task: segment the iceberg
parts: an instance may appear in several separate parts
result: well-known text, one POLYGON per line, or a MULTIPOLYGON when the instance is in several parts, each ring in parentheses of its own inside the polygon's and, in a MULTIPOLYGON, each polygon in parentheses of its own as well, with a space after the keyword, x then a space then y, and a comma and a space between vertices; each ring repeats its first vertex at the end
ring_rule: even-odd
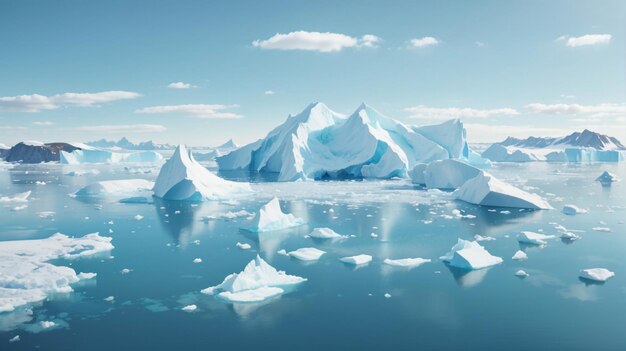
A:
POLYGON ((619 179, 616 175, 607 171, 604 171, 600 176, 596 178, 596 182, 597 181, 604 185, 609 185, 614 182, 618 181, 619 179))
POLYGON ((518 270, 515 274, 515 276, 522 278, 525 278, 529 276, 529 274, 523 270, 518 270))
POLYGON ((567 215, 573 215, 586 213, 589 212, 585 209, 580 208, 574 205, 568 204, 563 206, 562 212, 567 215))
POLYGON ((448 159, 444 160, 439 160, 429 163, 424 172, 425 187, 437 189, 455 189, 461 187, 466 181, 475 177, 480 173, 479 169, 460 161, 452 159, 448 159))
POLYGON ((27 192, 18 193, 11 196, 0 196, 0 202, 27 202, 30 195, 31 195, 31 191, 25 191, 27 192))
POLYGON ((331 110, 322 103, 313 103, 298 115, 289 117, 286 122, 272 130, 265 138, 237 149, 216 159, 220 170, 239 170, 253 174, 261 174, 272 176, 279 181, 292 181, 302 179, 328 179, 381 178, 404 177, 415 165, 441 159, 468 157, 468 151, 463 124, 458 120, 453 120, 434 126, 416 127, 408 126, 385 116, 364 103, 350 116, 341 115, 331 110))
POLYGON ((229 181, 221 178, 211 172, 196 161, 190 151, 187 151, 186 147, 181 144, 176 149, 171 158, 167 160, 161 168, 153 189, 155 196, 168 200, 175 200, 196 201, 226 199, 236 195, 251 193, 252 191, 248 183, 241 183, 229 181))
POLYGON ((201 290, 203 294, 215 295, 225 301, 233 303, 254 302, 260 302, 285 293, 284 287, 296 285, 307 280, 301 277, 286 274, 285 272, 277 270, 257 255, 257 257, 248 263, 242 272, 228 275, 221 284, 201 290))
POLYGON ((117 152, 93 148, 87 149, 77 149, 70 152, 60 151, 60 164, 75 164, 98 163, 156 163, 162 161, 163 157, 160 153, 153 151, 125 152, 117 152))
POLYGON ((327 252, 320 250, 316 248, 301 248, 294 251, 288 252, 287 255, 296 259, 303 261, 315 261, 319 260, 322 255, 327 252))
POLYGON ((526 253, 524 251, 518 250, 512 257, 513 260, 526 260, 528 257, 526 253))
POLYGON ((314 228, 314 230, 308 235, 312 238, 321 239, 339 239, 346 238, 349 236, 339 234, 329 228, 314 228))
POLYGON ((598 282, 604 282, 613 277, 615 273, 607 269, 603 268, 592 268, 590 269, 584 269, 580 271, 579 277, 581 278, 598 282))
POLYGON ((359 255, 352 256, 340 258, 340 261, 345 263, 347 264, 360 266, 358 265, 365 265, 372 261, 372 255, 361 254, 359 255))
POLYGON ((467 181, 458 189, 454 192, 454 196, 458 199, 470 203, 483 206, 520 208, 533 209, 552 209, 549 203, 538 195, 529 193, 511 185, 506 183, 481 170, 477 176, 467 181))
POLYGON ((420 163, 415 166, 409 171, 408 175, 411 180, 413 184, 423 185, 426 183, 425 179, 425 175, 424 173, 428 165, 423 163, 420 163))
POLYGON ((96 274, 88 273, 77 274, 71 267, 55 265, 48 262, 60 259, 71 260, 95 255, 107 252, 113 249, 110 237, 104 237, 96 233, 86 235, 80 238, 72 238, 61 233, 57 233, 45 239, 6 241, 0 242, 0 313, 11 311, 20 306, 44 300, 52 293, 64 293, 73 291, 71 285, 76 283, 83 279, 92 279, 96 274))
POLYGON ((554 235, 546 235, 538 233, 527 231, 522 231, 517 237, 518 242, 526 244, 535 245, 546 245, 547 243, 545 240, 554 238, 554 235))
POLYGON ((305 223, 302 219, 298 218, 291 214, 286 214, 282 212, 278 198, 275 197, 262 207, 249 222, 247 227, 241 228, 251 232, 262 232, 273 231, 291 228, 305 224, 305 223))
POLYGON ((493 144, 482 153, 481 157, 494 162, 522 162, 545 161, 547 157, 536 151, 533 151, 528 149, 511 146, 506 146, 499 144, 493 144))
POLYGON ((383 263, 391 266, 400 267, 404 267, 411 268, 419 266, 425 263, 431 262, 431 259, 415 258, 393 259, 388 259, 383 260, 383 263))
POLYGON ((450 252, 439 258, 446 262, 451 266, 463 269, 472 270, 480 269, 499 264, 503 262, 502 258, 490 254, 485 248, 475 241, 467 241, 459 238, 457 244, 453 246, 450 252))
POLYGON ((126 179, 122 180, 116 180, 100 181, 86 186, 74 193, 75 196, 80 197, 96 197, 109 195, 122 194, 122 195, 144 191, 150 191, 154 186, 154 182, 143 179, 126 179))

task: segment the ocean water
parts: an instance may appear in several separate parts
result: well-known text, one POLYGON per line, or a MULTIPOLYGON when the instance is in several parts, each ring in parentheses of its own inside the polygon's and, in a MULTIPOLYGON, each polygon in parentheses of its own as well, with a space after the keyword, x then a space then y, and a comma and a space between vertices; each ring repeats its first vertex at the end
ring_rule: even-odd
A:
POLYGON ((604 188, 593 179, 606 169, 626 179, 624 164, 571 165, 536 163, 494 166, 490 171, 504 180, 546 197, 556 209, 548 211, 491 210, 453 200, 450 193, 422 190, 405 180, 328 182, 256 183, 254 197, 196 204, 152 200, 147 204, 122 204, 117 197, 82 199, 69 196, 84 185, 103 179, 155 178, 159 168, 110 166, 92 166, 101 173, 79 176, 65 175, 74 168, 58 165, 25 165, 0 169, 0 195, 33 190, 27 209, 13 211, 8 203, 0 207, 0 240, 45 238, 58 231, 75 237, 95 232, 114 238, 112 256, 53 262, 60 265, 70 265, 78 272, 97 272, 97 279, 74 287, 75 292, 51 297, 43 303, 0 314, 0 350, 221 350, 354 350, 421 349, 464 350, 626 350, 626 206, 626 180, 604 188), (277 269, 309 279, 294 290, 278 298, 259 304, 226 304, 199 291, 220 283, 226 275, 239 271, 258 254, 277 269), (246 218, 202 220, 206 217, 243 210, 253 213, 274 195, 280 197, 282 209, 306 220, 308 224, 294 229, 255 235, 239 230, 246 218), (471 239, 477 234, 496 238, 480 243, 505 262, 489 269, 474 271, 454 270, 439 260, 460 238, 471 239), (553 239, 544 247, 521 246, 514 237, 519 231, 528 230, 558 235, 554 224, 559 223, 582 237, 574 243, 553 239), (327 252, 317 263, 303 263, 276 253, 279 249, 293 250, 304 247, 316 247, 327 252), (604 284, 590 284, 577 278, 580 268, 606 267, 617 275, 604 284), (320 241, 305 237, 314 227, 326 227, 353 237, 339 241, 320 241), (383 265, 384 258, 422 257, 433 260, 411 270, 383 265), (365 253, 375 257, 367 266, 357 268, 344 265, 338 258, 365 253), (559 210, 570 203, 589 210, 586 214, 567 216, 559 210), (476 216, 472 219, 449 218, 454 208, 476 216), (526 261, 510 260, 519 248, 529 255, 526 261), (41 330, 40 321, 55 321, 57 327, 41 330), (513 274, 521 268, 531 275, 523 280, 513 274), (199 306, 193 313, 180 310, 189 303, 199 306), (252 250, 239 250, 235 243, 250 243, 252 250), (37 213, 54 210, 53 217, 41 218, 37 213), (608 227, 610 232, 595 231, 593 227, 608 227), (17 334, 22 341, 8 343, 17 334), (114 302, 103 300, 114 295, 114 302))

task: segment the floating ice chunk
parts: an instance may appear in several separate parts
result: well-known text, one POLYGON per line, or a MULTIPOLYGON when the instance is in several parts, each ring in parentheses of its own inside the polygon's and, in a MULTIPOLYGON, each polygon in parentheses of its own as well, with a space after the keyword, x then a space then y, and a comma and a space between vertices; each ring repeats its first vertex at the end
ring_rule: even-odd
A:
POLYGON ((234 273, 227 276, 221 284, 201 290, 202 293, 211 295, 216 294, 220 298, 228 302, 260 302, 282 294, 285 292, 281 287, 292 286, 303 282, 307 279, 298 276, 288 275, 282 271, 278 271, 258 256, 248 263, 242 272, 238 273, 234 273))
POLYGON ((47 329, 52 328, 57 325, 56 324, 54 321, 42 321, 41 320, 40 325, 43 329, 47 329))
POLYGON ((247 243, 243 243, 237 242, 235 246, 242 250, 247 250, 251 249, 251 245, 247 243))
POLYGON ((612 231, 611 228, 605 227, 593 227, 592 230, 600 232, 610 232, 612 231))
POLYGON ((81 197, 92 197, 105 196, 111 194, 125 194, 151 190, 154 185, 153 182, 143 179, 125 179, 123 180, 116 180, 100 181, 84 187, 77 191, 74 195, 81 197))
POLYGON ((345 257, 344 257, 339 260, 347 264, 356 265, 363 265, 367 264, 372 261, 372 256, 364 254, 360 254, 360 255, 345 257))
POLYGON ((465 215, 460 211, 461 210, 456 209, 451 210, 452 214, 455 218, 464 219, 473 219, 477 216, 469 214, 465 215))
POLYGON ((67 173, 65 173, 65 175, 70 176, 74 176, 93 175, 98 175, 100 172, 98 170, 94 169, 90 170, 76 170, 70 171, 67 173))
POLYGON ((45 219, 54 217, 56 213, 52 211, 41 211, 43 212, 38 212, 37 214, 40 218, 44 218, 45 219))
POLYGON ((289 256, 297 259, 303 261, 317 261, 322 255, 327 252, 320 250, 316 248, 301 248, 294 251, 288 252, 289 256))
POLYGON ((523 231, 517 235, 518 242, 527 244, 536 245, 546 245, 547 243, 545 240, 554 238, 554 235, 546 235, 528 231, 523 231))
POLYGON ((261 232, 272 231, 290 228, 306 224, 302 219, 298 218, 291 214, 286 214, 282 212, 278 198, 275 197, 260 209, 244 229, 253 232, 261 232))
POLYGON ((105 300, 103 301, 112 302, 116 299, 115 298, 114 296, 109 296, 103 299, 105 300))
POLYGON ((87 277, 87 273, 78 276, 71 267, 54 265, 48 261, 63 259, 69 260, 91 256, 112 250, 111 238, 101 236, 96 233, 86 235, 80 238, 71 238, 65 235, 58 233, 45 239, 6 241, 0 242, 0 312, 13 311, 16 307, 43 300, 50 294, 72 292, 71 285, 87 277))
POLYGON ((607 171, 604 171, 600 176, 596 178, 596 181, 598 181, 603 184, 608 185, 619 180, 619 178, 614 174, 607 171))
POLYGON ((277 251, 277 254, 285 256, 288 256, 288 254, 286 250, 285 249, 281 249, 277 251))
POLYGON ((11 196, 4 196, 0 197, 0 202, 24 202, 28 201, 28 197, 31 195, 31 191, 25 191, 27 192, 18 193, 11 196))
POLYGON ((187 151, 186 147, 181 144, 177 148, 171 158, 162 166, 153 189, 155 196, 169 200, 201 201, 210 200, 216 200, 229 198, 234 195, 251 193, 252 191, 249 184, 229 181, 221 178, 211 172, 196 161, 190 151, 187 151))
POLYGON ((375 233, 371 233, 370 236, 373 238, 378 238, 379 236, 379 235, 375 233))
POLYGON ((522 208, 535 209, 552 209, 549 203, 539 196, 535 194, 531 194, 504 182, 485 172, 481 171, 477 176, 467 181, 458 189, 454 192, 454 196, 458 199, 474 204, 485 206, 522 208))
POLYGON ((479 169, 460 161, 451 159, 447 159, 445 160, 439 160, 429 163, 424 172, 425 183, 428 188, 445 189, 455 189, 461 187, 466 181, 475 177, 480 173, 479 169))
POLYGON ((502 258, 490 254, 485 248, 475 241, 472 242, 460 239, 459 238, 457 244, 453 246, 450 252, 439 258, 442 260, 449 263, 451 266, 464 269, 479 269, 484 268, 498 264, 502 262, 502 258))
POLYGON ((14 206, 16 207, 11 208, 11 211, 20 211, 25 209, 28 208, 28 205, 24 204, 25 205, 14 206))
POLYGON ((310 237, 320 239, 335 239, 346 238, 349 236, 339 234, 329 228, 315 228, 309 235, 310 237))
POLYGON ((181 308, 182 311, 188 312, 192 312, 196 310, 197 308, 198 307, 194 304, 190 304, 192 305, 187 305, 181 308))
POLYGON ((560 237, 561 239, 566 240, 574 241, 580 239, 580 236, 568 231, 569 232, 563 232, 560 237))
POLYGON ((20 335, 16 335, 10 339, 9 340, 10 343, 19 342, 20 340, 20 335))
POLYGON ((383 260, 383 263, 391 266, 412 268, 419 266, 425 263, 431 262, 431 259, 415 258, 393 259, 388 259, 383 260))
POLYGON ((515 273, 515 277, 516 276, 523 278, 528 277, 529 275, 528 273, 523 270, 519 270, 515 273))
POLYGON ((200 258, 195 258, 193 261, 193 263, 197 264, 202 263, 202 259, 200 258))
POLYGON ((144 218, 142 215, 138 214, 133 217, 135 219, 133 220, 140 221, 144 218))
POLYGON ((391 294, 387 293, 385 293, 384 296, 386 298, 390 298, 393 296, 391 294))
POLYGON ((524 251, 518 250, 512 257, 513 260, 526 260, 528 257, 526 253, 524 251))
POLYGON ((97 163, 155 163, 160 162, 164 157, 156 151, 143 151, 127 153, 92 148, 89 149, 75 150, 71 152, 61 151, 60 154, 60 164, 74 164, 97 163))
POLYGON ((574 205, 568 204, 563 206, 562 212, 567 215, 573 215, 586 213, 589 212, 585 209, 580 208, 574 205))
POLYGON ((82 272, 77 275, 80 280, 86 280, 95 278, 97 275, 97 273, 83 272, 82 272))
POLYGON ((254 214, 244 210, 240 210, 235 212, 231 211, 203 217, 203 220, 206 221, 222 219, 231 220, 241 217, 249 217, 254 216, 254 214))
POLYGON ((585 269, 581 270, 579 275, 581 278, 600 282, 604 282, 613 277, 615 273, 604 268, 593 268, 589 269, 585 269))
POLYGON ((127 274, 131 272, 131 269, 125 268, 121 270, 122 275, 123 274, 127 274))
POLYGON ((477 233, 474 237, 474 240, 478 242, 485 241, 492 241, 497 240, 493 237, 489 236, 482 236, 478 234, 477 233))

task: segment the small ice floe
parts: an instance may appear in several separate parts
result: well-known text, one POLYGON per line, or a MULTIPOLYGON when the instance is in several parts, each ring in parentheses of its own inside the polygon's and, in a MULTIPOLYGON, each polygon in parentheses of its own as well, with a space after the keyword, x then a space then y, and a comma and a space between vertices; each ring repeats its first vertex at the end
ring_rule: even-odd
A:
POLYGON ((580 208, 574 205, 568 204, 563 206, 562 213, 563 213, 567 215, 573 215, 586 213, 589 211, 588 210, 580 208))
POLYGON ((87 280, 95 278, 97 275, 97 273, 85 272, 81 272, 76 276, 81 280, 87 280))
POLYGON ((504 214, 506 215, 511 214, 511 211, 507 210, 504 210, 500 211, 500 214, 504 214))
POLYGON ((563 232, 560 237, 562 240, 566 240, 573 241, 580 239, 581 237, 573 233, 568 231, 569 232, 563 232))
POLYGON ((479 242, 484 241, 492 241, 497 240, 493 237, 487 236, 482 236, 478 234, 477 233, 474 237, 474 240, 479 242))
POLYGON ((243 243, 237 242, 235 246, 242 250, 247 250, 251 249, 251 245, 247 243, 243 243))
POLYGON ((515 276, 522 278, 525 278, 529 276, 529 274, 523 270, 518 270, 515 274, 515 276))
POLYGON ((97 182, 86 186, 77 191, 73 195, 77 197, 98 197, 113 194, 128 194, 138 192, 151 190, 154 186, 154 182, 143 179, 125 179, 123 180, 110 180, 97 182))
POLYGON ((440 259, 446 262, 451 266, 464 269, 469 269, 471 270, 484 268, 502 263, 502 258, 490 254, 485 248, 475 241, 467 241, 459 238, 458 241, 446 255, 440 257, 440 259))
POLYGON ((278 198, 275 197, 262 207, 248 223, 243 229, 252 232, 263 232, 281 230, 303 225, 305 221, 296 217, 292 214, 287 214, 282 211, 278 198))
POLYGON ((285 293, 284 287, 297 285, 307 280, 304 278, 286 274, 285 272, 277 270, 262 259, 258 256, 248 263, 242 272, 230 274, 226 277, 221 284, 204 289, 200 292, 210 295, 215 295, 219 298, 227 302, 235 303, 248 302, 261 302, 285 293))
POLYGON ((607 171, 604 171, 600 176, 596 178, 596 182, 597 181, 604 185, 609 185, 614 182, 618 181, 619 179, 616 175, 607 171))
POLYGON ((607 227, 593 227, 592 230, 600 232, 610 232, 612 231, 611 228, 607 227))
POLYGON ((513 260, 526 260, 528 257, 526 253, 524 251, 518 250, 512 257, 513 260))
POLYGON ((123 274, 127 274, 131 272, 131 269, 125 268, 121 270, 122 275, 123 274))
POLYGON ((580 271, 579 277, 581 278, 598 282, 604 282, 613 277, 615 273, 604 268, 593 268, 589 269, 584 269, 580 271))
POLYGON ((196 310, 197 308, 198 307, 194 304, 190 304, 192 305, 187 305, 181 308, 182 311, 187 312, 192 312, 196 310))
POLYGON ((12 208, 11 207, 11 211, 20 211, 25 209, 28 208, 28 205, 24 204, 25 205, 19 205, 12 208))
POLYGON ((390 298, 393 296, 391 294, 387 293, 385 293, 384 296, 386 298, 390 298))
POLYGON ((547 243, 545 240, 554 238, 554 235, 546 235, 528 231, 522 231, 517 237, 518 242, 526 244, 535 245, 546 245, 547 243))
POLYGON ((40 212, 37 212, 37 215, 41 218, 46 219, 54 217, 56 213, 52 211, 44 211, 40 212))
POLYGON ((225 220, 233 220, 237 218, 244 217, 250 217, 254 216, 254 214, 250 212, 243 210, 239 210, 241 211, 232 212, 234 211, 229 211, 224 213, 220 213, 213 215, 211 215, 205 216, 201 219, 206 222, 214 220, 224 219, 225 220))
POLYGON ((372 261, 372 255, 361 254, 359 255, 352 256, 340 258, 340 262, 341 261, 347 264, 360 266, 358 265, 365 265, 372 261))
POLYGON ((140 221, 144 218, 142 215, 138 214, 133 217, 135 219, 133 220, 140 221))
POLYGON ((4 196, 0 197, 0 202, 26 202, 28 201, 28 197, 31 195, 31 191, 25 191, 27 192, 19 193, 15 194, 11 196, 4 196))
POLYGON ((378 238, 379 236, 379 235, 375 233, 372 233, 371 232, 370 237, 374 238, 378 238))
POLYGON ((103 299, 105 300, 103 301, 112 302, 116 299, 115 298, 114 296, 109 296, 103 299))
POLYGON ((320 250, 316 248, 301 248, 294 251, 288 252, 289 256, 297 259, 303 261, 317 261, 322 255, 327 252, 320 250))
POLYGON ((19 342, 20 340, 20 335, 16 335, 10 339, 9 340, 10 343, 19 342))
POLYGON ((40 325, 43 329, 47 329, 52 328, 57 325, 56 324, 54 321, 42 321, 41 320, 40 325))
POLYGON ((319 239, 337 239, 348 238, 348 236, 339 234, 329 228, 315 228, 309 235, 309 237, 319 239))
POLYGON ((451 210, 452 214, 455 218, 464 219, 473 219, 477 217, 475 215, 467 214, 463 214, 460 210, 456 209, 451 210))
POLYGON ((277 254, 285 256, 288 256, 288 254, 286 250, 285 249, 281 249, 277 251, 277 254))
POLYGON ((388 258, 383 261, 383 263, 391 266, 400 267, 404 267, 411 268, 419 266, 425 263, 431 262, 431 259, 415 258, 394 259, 390 259, 388 258))
POLYGON ((193 263, 197 264, 202 263, 202 259, 200 258, 195 258, 193 261, 193 263))

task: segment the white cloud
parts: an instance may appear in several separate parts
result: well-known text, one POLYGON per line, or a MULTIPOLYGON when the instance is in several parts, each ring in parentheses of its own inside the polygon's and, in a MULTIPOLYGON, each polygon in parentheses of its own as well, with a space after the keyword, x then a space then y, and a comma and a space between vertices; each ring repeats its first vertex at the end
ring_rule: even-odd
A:
POLYGON ((345 48, 356 47, 360 46, 374 48, 382 40, 375 35, 367 34, 360 38, 356 38, 345 34, 326 32, 318 32, 296 31, 285 34, 279 33, 265 40, 257 40, 253 41, 252 46, 264 49, 293 50, 301 50, 325 52, 331 52, 340 51, 345 48))
POLYGON ((592 105, 570 104, 566 104, 562 103, 554 104, 533 103, 526 106, 531 112, 536 113, 558 115, 589 115, 593 117, 626 115, 626 104, 608 104, 610 103, 592 105))
POLYGON ((435 120, 445 120, 455 118, 484 118, 502 116, 510 116, 520 114, 517 110, 510 108, 482 109, 452 107, 444 108, 429 107, 422 105, 405 108, 404 110, 410 113, 410 118, 415 118, 435 120))
POLYGON ((132 99, 139 97, 138 93, 126 91, 106 91, 95 93, 66 93, 49 96, 36 94, 5 97, 0 97, 0 111, 33 112, 38 112, 44 110, 53 110, 63 107, 76 106, 87 107, 119 100, 132 99))
POLYGON ((271 90, 268 90, 264 92, 264 95, 275 95, 275 92, 271 90))
POLYGON ((572 37, 564 35, 557 38, 557 41, 566 41, 566 46, 571 47, 575 47, 592 45, 601 44, 609 44, 612 38, 612 34, 588 34, 578 37, 572 37))
POLYGON ((135 111, 136 113, 151 114, 159 114, 172 113, 194 117, 212 119, 237 119, 242 117, 241 115, 230 112, 222 111, 230 108, 239 107, 236 105, 206 104, 186 104, 184 105, 174 105, 158 106, 146 107, 135 111))
POLYGON ((38 126, 50 126, 54 125, 54 123, 50 121, 36 121, 31 124, 38 126))
POLYGON ((411 46, 417 48, 421 48, 425 47, 439 44, 440 42, 439 40, 433 37, 427 36, 428 37, 419 38, 415 38, 410 40, 411 46))
POLYGON ((114 133, 144 133, 163 132, 167 130, 166 126, 155 124, 128 124, 126 125, 104 125, 82 126, 73 128, 74 130, 84 132, 91 132, 114 133))
POLYGON ((173 89, 188 89, 197 87, 189 83, 179 82, 174 82, 167 85, 169 86, 166 87, 173 89))

